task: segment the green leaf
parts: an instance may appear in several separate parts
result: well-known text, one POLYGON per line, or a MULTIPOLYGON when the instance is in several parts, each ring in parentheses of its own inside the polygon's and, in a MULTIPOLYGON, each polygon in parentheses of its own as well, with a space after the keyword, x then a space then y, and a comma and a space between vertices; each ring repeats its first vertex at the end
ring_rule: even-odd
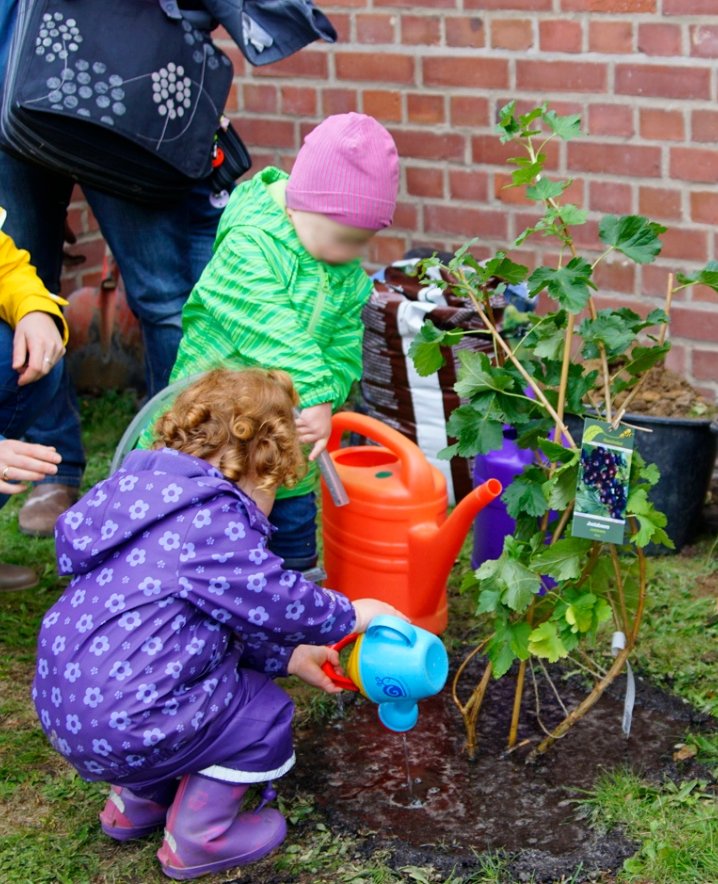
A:
POLYGON ((639 376, 661 361, 670 350, 671 344, 667 342, 662 345, 656 345, 651 347, 635 346, 631 352, 630 357, 630 361, 624 366, 624 370, 634 377, 639 376))
POLYGON ((693 274, 687 275, 678 273, 676 278, 679 283, 683 285, 699 284, 708 286, 718 293, 718 261, 710 261, 705 267, 693 274))
POLYGON ((558 115, 554 110, 549 110, 543 113, 543 119, 556 135, 567 141, 580 136, 581 134, 581 119, 579 115, 558 115))
POLYGON ((517 284, 523 282, 526 278, 528 274, 528 267, 514 262, 507 257, 504 252, 499 251, 493 258, 486 262, 483 268, 487 278, 496 277, 510 284, 517 284))
POLYGON ((442 367, 445 361, 440 349, 447 337, 446 333, 437 328, 428 318, 424 322, 409 348, 409 354, 413 360, 418 374, 422 376, 430 375, 442 367))
POLYGON ((601 311, 594 320, 588 318, 583 320, 578 327, 578 332, 585 342, 581 352, 586 359, 593 359, 598 357, 600 352, 598 345, 602 343, 609 358, 622 354, 635 340, 635 331, 621 316, 608 311, 601 311))
POLYGON ((499 679, 508 672, 516 659, 511 647, 511 641, 509 636, 496 634, 487 645, 487 655, 492 664, 492 672, 494 679, 499 679))
POLYGON ((591 541, 579 538, 563 538, 534 555, 531 560, 531 567, 540 573, 548 575, 557 581, 562 581, 576 579, 581 573, 583 561, 591 546, 591 541))
POLYGON ((644 264, 653 262, 661 250, 662 246, 659 235, 665 232, 667 228, 642 216, 631 215, 627 216, 606 215, 602 218, 599 227, 599 237, 603 242, 621 252, 637 263, 644 264))
POLYGON ((515 612, 522 612, 526 610, 540 588, 540 578, 533 572, 517 561, 510 559, 504 560, 504 562, 498 575, 506 587, 501 597, 501 601, 515 612))
POLYGON ((578 456, 576 452, 575 462, 555 475, 543 485, 543 490, 548 502, 549 508, 558 512, 563 511, 575 497, 578 471, 578 456))
POLYGON ((524 513, 531 516, 541 516, 548 508, 548 504, 542 488, 544 477, 543 471, 538 468, 529 468, 514 479, 504 493, 502 499, 506 504, 508 514, 514 519, 524 513))
POLYGON ((555 182, 542 177, 533 185, 526 188, 526 195, 530 200, 543 201, 559 197, 570 184, 571 180, 555 182))
POLYGON ((493 366, 485 353, 468 350, 459 351, 460 364, 458 372, 458 379, 454 386, 456 393, 463 398, 468 398, 482 391, 503 391, 512 386, 514 381, 511 375, 493 366))
POLYGON ((512 101, 500 108, 499 115, 499 121, 496 128, 500 136, 500 142, 505 143, 512 140, 520 135, 522 127, 515 116, 516 101, 512 101))
POLYGON ((648 499, 646 488, 639 486, 631 491, 628 498, 626 509, 627 516, 635 517, 639 525, 638 531, 632 535, 631 539, 638 547, 643 547, 652 542, 664 545, 671 549, 675 546, 664 529, 667 523, 667 517, 662 512, 658 511, 648 499))
POLYGON ((546 621, 531 631, 528 644, 530 652, 538 657, 547 659, 551 663, 556 662, 561 658, 567 656, 568 652, 560 638, 557 631, 556 625, 552 622, 546 621))
POLYGON ((500 596, 500 591, 496 590, 484 589, 479 595, 478 601, 475 614, 490 613, 495 613, 499 604, 500 596))
POLYGON ((530 161, 523 157, 517 157, 509 158, 507 162, 520 167, 511 173, 512 185, 508 186, 520 186, 532 182, 535 178, 541 174, 545 161, 545 156, 539 153, 534 161, 530 161))
POLYGON ((582 209, 572 204, 566 204, 558 209, 556 214, 566 226, 579 226, 586 223, 588 216, 587 210, 582 209))
POLYGON ((459 440, 455 446, 449 446, 462 457, 471 457, 479 453, 484 454, 501 448, 503 444, 503 421, 492 420, 481 416, 477 411, 474 406, 469 404, 460 406, 452 412, 447 423, 447 434, 459 440))
POLYGON ((544 439, 539 442, 539 448, 546 456, 550 461, 555 462, 566 463, 577 457, 577 452, 560 444, 547 439, 544 439))
POLYGON ((565 267, 556 269, 545 267, 539 267, 530 276, 528 282, 531 296, 537 294, 545 288, 553 298, 557 300, 561 307, 573 313, 577 313, 584 309, 590 297, 591 289, 596 289, 590 277, 592 272, 590 263, 584 259, 577 257, 572 259, 565 267))
POLYGON ((510 625, 510 646, 512 651, 519 660, 526 660, 530 655, 528 644, 529 636, 531 632, 531 625, 525 621, 519 621, 510 625))

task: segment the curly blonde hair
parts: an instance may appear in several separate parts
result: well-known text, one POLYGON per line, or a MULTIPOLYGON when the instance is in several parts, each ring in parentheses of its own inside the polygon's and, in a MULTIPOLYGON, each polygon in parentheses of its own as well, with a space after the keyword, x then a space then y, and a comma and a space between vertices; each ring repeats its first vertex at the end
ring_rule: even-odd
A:
POLYGON ((293 410, 299 400, 290 376, 284 371, 252 368, 242 370, 215 369, 197 380, 179 394, 170 410, 159 419, 154 428, 155 448, 165 446, 206 460, 221 453, 218 469, 232 482, 251 475, 263 491, 283 485, 291 487, 305 474, 306 467, 296 431, 293 410))

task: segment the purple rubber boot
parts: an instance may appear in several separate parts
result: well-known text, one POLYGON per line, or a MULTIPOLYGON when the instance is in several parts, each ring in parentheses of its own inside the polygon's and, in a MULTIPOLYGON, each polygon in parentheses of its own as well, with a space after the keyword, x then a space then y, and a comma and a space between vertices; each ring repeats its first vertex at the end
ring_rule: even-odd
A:
POLYGON ((112 785, 104 808, 99 816, 103 832, 118 841, 125 841, 140 838, 164 826, 168 809, 177 786, 176 782, 166 790, 166 795, 158 796, 161 802, 138 796, 126 787, 112 785))
MULTIPOLYGON (((164 874, 173 879, 184 880, 246 864, 262 858, 282 843, 286 835, 286 823, 279 811, 263 806, 264 802, 255 811, 239 812, 248 786, 220 782, 196 774, 185 776, 181 781, 176 797, 168 814, 164 841, 157 855, 164 874)), ((270 788, 264 793, 271 798, 275 793, 270 788)))

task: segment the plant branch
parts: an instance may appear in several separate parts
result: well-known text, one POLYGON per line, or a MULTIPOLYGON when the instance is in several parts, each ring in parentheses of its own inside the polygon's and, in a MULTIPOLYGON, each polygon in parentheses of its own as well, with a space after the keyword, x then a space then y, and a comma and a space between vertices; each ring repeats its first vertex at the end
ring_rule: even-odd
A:
POLYGON ((466 742, 467 754, 472 761, 475 757, 476 751, 476 723, 491 675, 492 669, 492 663, 488 662, 480 682, 476 686, 466 703, 462 704, 458 696, 458 683, 469 662, 483 649, 491 638, 487 638, 471 651, 462 662, 457 671, 452 682, 452 698, 463 719, 467 738, 466 742))
POLYGON ((629 623, 625 599, 624 585, 621 570, 620 563, 616 547, 613 543, 609 545, 611 559, 616 583, 616 587, 621 611, 623 627, 623 631, 629 633, 629 623))

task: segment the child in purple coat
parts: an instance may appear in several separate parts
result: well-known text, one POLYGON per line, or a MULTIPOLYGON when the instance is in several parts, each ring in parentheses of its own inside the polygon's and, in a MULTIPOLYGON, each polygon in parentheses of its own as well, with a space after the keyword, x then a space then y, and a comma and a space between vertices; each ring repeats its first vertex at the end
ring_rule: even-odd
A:
POLYGON ((259 859, 283 841, 287 827, 279 811, 262 806, 275 795, 269 781, 286 773, 294 763, 291 727, 292 701, 272 680, 290 673, 331 694, 339 690, 320 668, 327 659, 337 666, 337 653, 326 647, 350 632, 363 632, 373 615, 399 612, 382 602, 366 598, 356 601, 307 581, 300 573, 286 570, 266 546, 272 530, 267 520, 277 487, 298 481, 304 466, 292 412, 298 397, 284 371, 214 371, 188 387, 156 425, 156 449, 131 452, 115 475, 99 483, 57 521, 56 538, 59 572, 73 577, 66 591, 43 618, 33 696, 42 726, 55 748, 87 779, 111 782, 110 796, 100 818, 104 832, 120 841, 138 837, 166 824, 164 842, 158 854, 164 873, 173 878, 190 878, 259 859), (241 812, 244 794, 252 783, 266 783, 263 803, 255 812, 241 812))

